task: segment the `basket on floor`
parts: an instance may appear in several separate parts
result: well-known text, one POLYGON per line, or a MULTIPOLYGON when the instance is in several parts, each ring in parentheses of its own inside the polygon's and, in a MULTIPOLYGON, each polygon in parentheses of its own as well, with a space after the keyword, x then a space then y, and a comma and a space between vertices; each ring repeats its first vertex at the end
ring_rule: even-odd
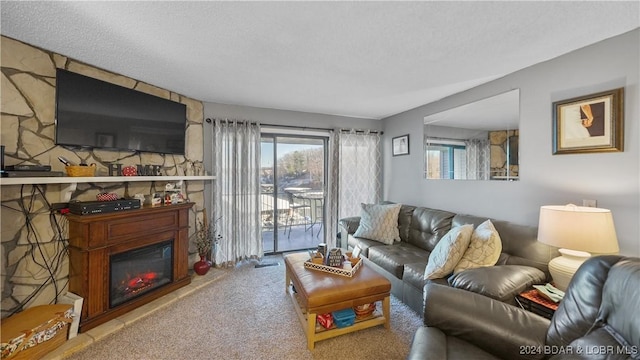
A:
POLYGON ((96 167, 97 166, 94 165, 90 166, 66 166, 66 171, 68 176, 73 177, 93 177, 95 174, 96 167))
POLYGON ((44 305, 36 306, 4 319, 2 323, 1 360, 19 360, 38 359, 63 344, 67 339, 69 325, 72 321, 73 311, 73 306, 68 304, 59 304, 55 305, 44 305))

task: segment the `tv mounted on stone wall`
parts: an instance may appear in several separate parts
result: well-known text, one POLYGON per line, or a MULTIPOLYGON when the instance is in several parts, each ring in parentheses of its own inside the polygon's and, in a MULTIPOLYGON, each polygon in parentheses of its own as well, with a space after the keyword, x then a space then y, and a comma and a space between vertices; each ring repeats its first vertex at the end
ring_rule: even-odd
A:
POLYGON ((57 69, 56 90, 56 115, 55 144, 74 147, 174 154, 185 154, 186 118, 186 105, 117 85, 61 69, 57 69))

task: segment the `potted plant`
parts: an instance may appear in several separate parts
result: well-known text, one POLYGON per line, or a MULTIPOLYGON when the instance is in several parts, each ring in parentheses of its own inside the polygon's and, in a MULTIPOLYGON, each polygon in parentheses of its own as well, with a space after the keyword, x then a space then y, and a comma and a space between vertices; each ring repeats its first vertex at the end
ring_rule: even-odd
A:
POLYGON ((217 233, 217 224, 220 219, 220 217, 213 221, 207 221, 206 214, 205 210, 203 220, 197 220, 196 232, 194 233, 195 239, 195 244, 201 261, 194 263, 194 271, 199 275, 203 275, 207 273, 211 266, 215 263, 212 259, 215 260, 214 258, 215 250, 219 241, 223 237, 217 233))

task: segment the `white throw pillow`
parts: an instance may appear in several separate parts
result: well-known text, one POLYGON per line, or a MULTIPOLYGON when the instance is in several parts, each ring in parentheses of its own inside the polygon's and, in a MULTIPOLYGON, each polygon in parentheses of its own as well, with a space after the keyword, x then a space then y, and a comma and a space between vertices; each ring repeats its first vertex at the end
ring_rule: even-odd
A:
POLYGON ((387 204, 383 205, 377 204, 362 204, 360 224, 353 236, 360 237, 384 243, 390 245, 395 241, 400 239, 398 225, 398 215, 402 204, 387 204))
POLYGON ((495 265, 499 259, 502 249, 501 237, 490 220, 486 220, 473 231, 469 245, 459 262, 455 267, 454 272, 456 274, 464 270, 468 269, 495 265))
POLYGON ((454 227, 438 242, 433 250, 430 254, 425 270, 424 277, 425 280, 442 278, 451 273, 458 262, 462 257, 470 242, 471 235, 473 231, 473 225, 469 224, 454 227))

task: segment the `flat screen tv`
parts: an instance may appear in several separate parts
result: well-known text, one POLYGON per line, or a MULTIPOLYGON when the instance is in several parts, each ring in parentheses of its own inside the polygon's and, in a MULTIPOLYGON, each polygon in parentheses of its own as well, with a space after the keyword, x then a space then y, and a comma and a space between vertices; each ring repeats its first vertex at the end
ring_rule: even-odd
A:
POLYGON ((76 147, 175 154, 185 154, 186 105, 99 80, 58 68, 56 84, 56 117, 55 138, 56 144, 76 147))

